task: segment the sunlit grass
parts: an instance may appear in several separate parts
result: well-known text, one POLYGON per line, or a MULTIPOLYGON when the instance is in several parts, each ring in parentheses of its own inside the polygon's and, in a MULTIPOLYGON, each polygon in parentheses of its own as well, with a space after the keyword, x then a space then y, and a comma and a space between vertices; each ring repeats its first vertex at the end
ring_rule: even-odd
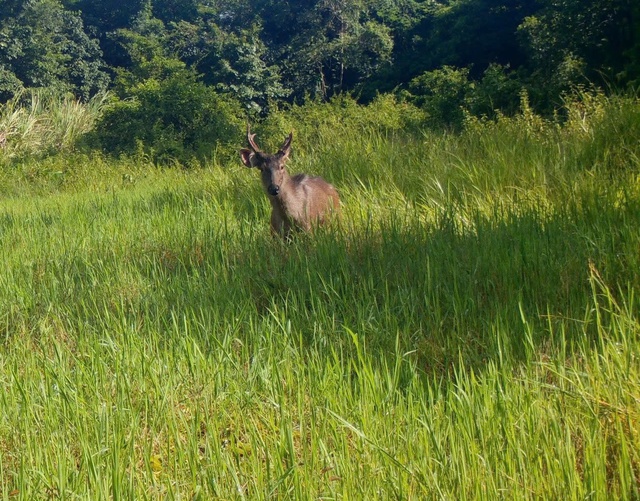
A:
MULTIPOLYGON (((638 190, 638 148, 625 135, 626 168, 616 170, 623 155, 597 151, 584 137, 553 126, 535 136, 508 122, 472 126, 460 136, 381 134, 319 128, 313 148, 301 125, 291 170, 321 174, 338 186, 344 205, 340 224, 286 246, 268 235, 269 206, 254 172, 233 161, 190 171, 154 168, 143 159, 113 159, 78 153, 9 165, 2 171, 0 213, 0 388, 0 495, 5 499, 83 498, 100 499, 433 499, 637 499, 640 495, 640 385, 638 301, 640 282, 640 194, 638 190), (578 170, 576 158, 593 161, 578 170)), ((636 124, 638 105, 634 102, 624 120, 636 124)))
POLYGON ((0 153, 0 161, 5 162, 10 159, 40 156, 48 152, 70 150, 82 136, 91 130, 107 98, 105 94, 97 95, 84 104, 73 96, 43 89, 24 91, 0 106, 0 133, 2 133, 3 143, 0 153))

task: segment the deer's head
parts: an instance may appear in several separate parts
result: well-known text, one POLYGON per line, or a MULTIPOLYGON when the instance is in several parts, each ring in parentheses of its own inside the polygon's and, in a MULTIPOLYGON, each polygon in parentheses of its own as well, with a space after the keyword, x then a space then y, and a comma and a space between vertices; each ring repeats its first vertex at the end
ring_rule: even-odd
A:
POLYGON ((254 139, 255 134, 251 134, 248 126, 247 131, 247 137, 250 148, 240 150, 241 159, 246 167, 254 167, 260 170, 263 186, 267 194, 272 197, 277 197, 280 193, 286 180, 288 179, 288 174, 285 168, 285 163, 288 159, 291 147, 292 133, 290 133, 278 151, 274 154, 269 154, 261 151, 254 139))

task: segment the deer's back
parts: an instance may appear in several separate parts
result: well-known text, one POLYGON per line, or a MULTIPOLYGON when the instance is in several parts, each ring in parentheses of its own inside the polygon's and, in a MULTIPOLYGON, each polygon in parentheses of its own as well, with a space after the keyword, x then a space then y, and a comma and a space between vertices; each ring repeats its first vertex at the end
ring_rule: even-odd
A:
POLYGON ((292 178, 297 187, 298 200, 304 205, 300 208, 306 216, 306 219, 313 221, 318 219, 322 220, 330 212, 334 212, 339 210, 339 196, 335 187, 320 177, 314 177, 303 174, 298 174, 292 178))

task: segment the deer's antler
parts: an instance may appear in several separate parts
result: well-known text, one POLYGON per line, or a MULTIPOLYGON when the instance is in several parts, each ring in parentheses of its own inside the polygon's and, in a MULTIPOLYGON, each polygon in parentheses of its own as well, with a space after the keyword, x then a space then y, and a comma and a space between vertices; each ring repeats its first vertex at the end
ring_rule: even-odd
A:
POLYGON ((292 131, 285 140, 283 144, 280 149, 281 152, 287 152, 291 145, 293 135, 292 131))
POLYGON ((251 134, 250 130, 250 126, 251 125, 247 124, 247 137, 249 144, 254 151, 255 152, 257 152, 261 151, 257 144, 256 144, 254 140, 255 134, 251 134))

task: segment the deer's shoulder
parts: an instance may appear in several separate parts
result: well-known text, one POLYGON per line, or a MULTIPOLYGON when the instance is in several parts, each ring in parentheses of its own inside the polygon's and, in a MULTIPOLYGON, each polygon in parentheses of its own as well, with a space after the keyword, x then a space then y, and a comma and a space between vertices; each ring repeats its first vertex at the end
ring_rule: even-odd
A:
POLYGON ((331 189, 334 187, 320 176, 312 176, 305 174, 298 174, 292 177, 292 179, 298 186, 308 188, 318 188, 324 190, 331 189))

